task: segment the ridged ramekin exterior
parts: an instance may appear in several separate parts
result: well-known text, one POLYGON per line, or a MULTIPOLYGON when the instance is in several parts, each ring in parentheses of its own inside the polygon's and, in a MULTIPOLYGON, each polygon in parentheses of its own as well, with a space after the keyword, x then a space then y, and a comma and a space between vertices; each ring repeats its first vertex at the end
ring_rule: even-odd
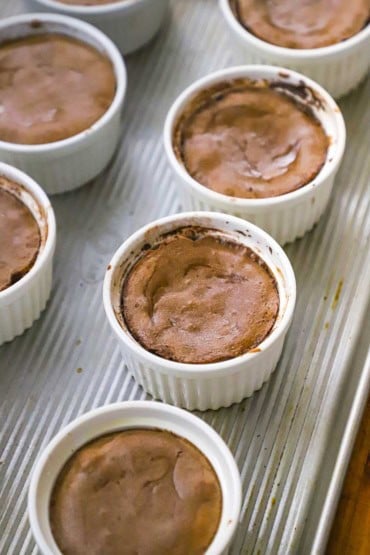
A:
POLYGON ((319 220, 327 208, 333 187, 334 181, 334 174, 325 180, 320 187, 312 186, 311 194, 302 198, 300 203, 295 206, 282 204, 280 207, 269 210, 253 213, 253 209, 244 210, 226 202, 217 204, 209 202, 208 199, 197 196, 197 192, 193 190, 185 190, 184 185, 181 181, 178 183, 179 191, 181 188, 181 204, 184 210, 189 211, 210 211, 215 210, 224 212, 247 220, 262 228, 272 236, 279 244, 284 245, 297 239, 302 237, 305 233, 309 232, 319 220))
MULTIPOLYGON (((164 144, 167 157, 173 173, 173 178, 181 199, 183 210, 201 210, 222 212, 246 219, 262 228, 282 245, 301 237, 315 225, 323 214, 329 202, 335 179, 344 153, 346 134, 344 119, 337 104, 321 86, 300 74, 286 69, 273 66, 259 66, 242 66, 218 71, 195 82, 180 95, 169 110, 164 127, 164 144), (247 78, 261 80, 270 80, 300 87, 302 83, 306 86, 297 93, 297 100, 302 101, 302 90, 308 91, 307 102, 329 137, 329 146, 326 160, 318 175, 309 183, 297 190, 277 197, 257 199, 240 199, 220 194, 202 185, 192 178, 174 152, 173 143, 174 128, 183 110, 194 95, 216 83, 237 78, 247 78)), ((294 93, 289 90, 290 97, 294 93)))
POLYGON ((289 261, 280 246, 262 230, 244 220, 223 214, 208 212, 190 212, 158 220, 141 229, 128 239, 115 254, 107 270, 103 291, 104 305, 108 319, 119 340, 121 351, 129 370, 144 390, 157 399, 191 410, 204 410, 230 406, 251 395, 267 381, 275 368, 279 359, 294 310, 296 293, 294 273, 289 261), (274 275, 278 285, 280 301, 280 308, 278 318, 270 335, 253 351, 233 359, 212 364, 184 364, 163 359, 149 352, 137 343, 117 319, 118 306, 115 302, 115 290, 121 287, 125 271, 136 258, 142 246, 151 241, 150 237, 160 238, 163 234, 187 225, 194 225, 226 232, 233 239, 255 250, 264 260, 274 275))
POLYGON ((317 63, 303 62, 296 62, 283 56, 270 56, 262 55, 258 50, 242 45, 239 46, 243 49, 244 57, 245 64, 265 64, 279 66, 283 66, 301 73, 317 82, 323 87, 335 98, 339 98, 347 94, 357 87, 366 76, 370 66, 370 58, 369 54, 370 44, 370 39, 368 43, 359 48, 347 51, 340 59, 324 59, 317 63))
POLYGON ((123 60, 117 49, 109 38, 92 26, 73 18, 58 15, 44 14, 32 14, 12 17, 0 22, 0 38, 4 40, 11 36, 21 36, 40 33, 40 29, 70 35, 94 46, 104 52, 112 61, 117 81, 117 88, 115 97, 112 104, 108 110, 98 121, 85 131, 74 136, 61 141, 40 145, 21 145, 0 141, 0 160, 17 167, 34 178, 44 189, 49 194, 57 194, 72 190, 85 184, 98 175, 107 165, 114 153, 119 140, 121 124, 121 117, 126 87, 126 72, 123 60), (42 26, 31 27, 31 23, 37 20, 42 26))
POLYGON ((219 526, 213 541, 206 551, 206 555, 226 555, 229 546, 238 524, 241 506, 241 479, 236 463, 230 451, 220 436, 204 421, 186 411, 161 403, 146 401, 133 401, 107 405, 89 412, 77 418, 58 433, 45 449, 34 466, 31 478, 28 499, 28 512, 32 532, 42 555, 61 555, 52 535, 49 516, 49 508, 51 492, 57 478, 68 458, 82 446, 103 435, 133 428, 150 428, 167 430, 185 439, 197 447, 209 461, 218 477, 222 493, 222 511, 219 526))
POLYGON ((233 38, 237 41, 245 57, 244 62, 248 64, 266 64, 289 68, 305 75, 316 81, 323 87, 335 98, 340 98, 356 87, 366 76, 370 67, 370 25, 353 37, 336 45, 308 50, 292 49, 275 46, 256 37, 246 29, 238 22, 231 9, 229 0, 220 0, 220 6, 233 38))
POLYGON ((241 402, 244 398, 249 397, 263 385, 269 379, 277 364, 281 354, 286 333, 269 349, 261 353, 258 363, 258 372, 253 366, 246 363, 235 363, 233 369, 212 377, 202 376, 186 379, 168 374, 161 366, 149 367, 145 360, 141 360, 128 349, 121 345, 122 354, 129 370, 134 378, 154 399, 158 399, 170 404, 190 410, 216 410, 221 407, 228 407, 233 404, 241 402))
POLYGON ((27 329, 31 327, 34 321, 38 319, 45 308, 51 292, 52 280, 52 260, 50 259, 44 265, 37 278, 21 295, 8 305, 3 306, 0 299, 0 309, 1 313, 0 320, 0 345, 11 340, 20 335, 27 329))
POLYGON ((95 26, 111 38, 123 55, 136 50, 148 43, 157 33, 161 26, 168 8, 169 0, 124 0, 120 3, 115 3, 96 6, 81 6, 64 4, 55 0, 26 0, 26 6, 31 10, 56 13, 75 17, 95 26))
POLYGON ((13 339, 17 336, 22 334, 26 329, 30 328, 34 321, 38 319, 45 308, 51 293, 53 260, 56 238, 55 217, 49 201, 39 186, 28 176, 16 169, 0 162, 0 174, 20 185, 30 193, 40 207, 40 218, 44 218, 47 229, 47 236, 33 267, 17 282, 0 293, 0 345, 13 339))
POLYGON ((116 113, 109 123, 94 136, 86 137, 86 143, 84 148, 82 144, 73 150, 63 149, 43 153, 39 155, 30 151, 22 153, 12 152, 0 145, 0 160, 11 165, 18 167, 31 176, 38 182, 42 184, 46 192, 50 195, 64 193, 75 189, 88 182, 99 174, 107 165, 114 153, 120 134, 120 114, 116 113))

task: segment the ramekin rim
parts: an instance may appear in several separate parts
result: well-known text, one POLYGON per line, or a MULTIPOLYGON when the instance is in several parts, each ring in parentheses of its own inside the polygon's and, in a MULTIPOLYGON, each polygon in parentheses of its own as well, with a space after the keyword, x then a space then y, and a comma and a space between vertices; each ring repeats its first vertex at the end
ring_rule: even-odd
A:
POLYGON ((121 0, 118 2, 113 2, 103 5, 73 5, 65 4, 58 0, 32 0, 48 8, 52 8, 59 9, 73 16, 84 15, 97 15, 114 14, 119 11, 125 11, 145 3, 148 0, 121 0))
POLYGON ((275 45, 263 40, 252 33, 241 24, 235 16, 231 8, 229 0, 219 0, 221 10, 228 24, 238 35, 244 42, 249 42, 256 48, 263 51, 266 54, 274 55, 283 57, 287 59, 298 61, 310 61, 315 60, 319 61, 324 57, 330 57, 339 55, 345 50, 349 50, 351 47, 356 46, 363 41, 370 38, 370 24, 368 24, 356 34, 342 42, 322 47, 307 49, 296 49, 275 45))
MULTIPOLYGON (((88 23, 77 18, 60 14, 48 13, 28 13, 7 17, 0 21, 0 34, 2 29, 13 26, 40 21, 46 24, 50 23, 61 24, 61 26, 70 27, 75 30, 80 31, 82 35, 89 36, 94 39, 103 47, 105 53, 113 65, 116 82, 116 91, 112 102, 109 107, 103 115, 87 129, 64 139, 52 142, 39 144, 34 144, 14 143, 0 140, 0 148, 8 152, 31 155, 36 154, 53 152, 64 149, 67 149, 87 140, 94 134, 100 131, 112 118, 120 108, 124 100, 127 88, 127 72, 124 60, 116 46, 110 38, 96 27, 88 23)), ((80 41, 85 42, 83 38, 80 41)))
MULTIPOLYGON (((228 493, 233 502, 231 508, 233 521, 231 525, 223 526, 223 537, 219 538, 217 551, 211 550, 213 541, 207 550, 214 555, 220 555, 232 539, 236 529, 241 509, 242 495, 242 487, 240 473, 235 459, 230 449, 219 433, 215 429, 202 419, 190 412, 175 406, 155 401, 135 400, 115 402, 92 409, 78 416, 57 432, 43 449, 32 468, 27 500, 27 509, 30 525, 38 545, 42 548, 43 552, 53 555, 45 538, 39 523, 37 504, 37 488, 49 458, 60 443, 66 436, 76 430, 82 425, 89 421, 93 421, 96 417, 102 414, 116 413, 117 411, 130 412, 149 409, 148 413, 156 411, 164 420, 168 419, 169 427, 162 428, 171 431, 170 415, 175 415, 186 424, 190 425, 208 435, 214 445, 218 450, 220 458, 224 459, 226 463, 221 472, 228 475, 233 484, 233 491, 228 493)), ((206 458, 208 458, 207 449, 197 446, 206 458)), ((221 474, 214 468, 215 473, 220 480, 221 474)), ((121 428, 115 426, 115 430, 126 429, 126 425, 121 428)), ((221 527, 221 522, 214 538, 215 539, 221 527)), ((66 453, 65 463, 70 455, 66 453)), ((181 433, 175 432, 181 437, 181 433)))
POLYGON ((13 296, 17 296, 22 289, 26 287, 28 283, 34 279, 53 254, 55 248, 56 238, 56 220, 54 211, 50 201, 47 195, 41 186, 30 176, 21 170, 4 162, 0 162, 0 175, 11 180, 25 188, 32 195, 43 210, 46 217, 48 231, 44 247, 38 255, 35 262, 28 272, 24 275, 16 282, 0 292, 0 306, 2 302, 7 303, 13 296))
MULTIPOLYGON (((204 375, 220 375, 233 370, 238 364, 251 361, 259 356, 287 332, 293 317, 296 299, 296 281, 294 271, 290 261, 284 250, 272 236, 254 224, 238 217, 219 212, 194 211, 192 212, 183 212, 164 217, 153 221, 140 228, 126 239, 115 252, 106 270, 103 285, 103 303, 109 323, 118 337, 130 350, 134 350, 138 356, 148 362, 156 365, 177 376, 181 375, 189 378, 204 375), (219 219, 225 222, 232 221, 242 229, 247 227, 259 236, 278 253, 281 263, 284 279, 287 285, 286 300, 286 305, 283 315, 277 324, 264 340, 259 344, 257 349, 227 360, 214 363, 193 364, 174 361, 163 358, 147 350, 128 333, 122 327, 118 321, 112 303, 112 278, 114 271, 118 268, 125 253, 130 252, 132 245, 152 229, 178 221, 181 228, 181 222, 190 218, 195 220, 212 219, 219 219)), ((257 244, 256 249, 259 256, 264 257, 258 253, 257 244)))
POLYGON ((180 93, 171 105, 166 117, 163 130, 163 139, 165 151, 170 164, 173 169, 189 186, 208 200, 217 204, 226 204, 231 208, 246 208, 257 211, 263 210, 267 207, 276 207, 297 201, 325 183, 328 177, 337 171, 343 157, 346 141, 346 129, 343 115, 339 107, 331 95, 319 84, 301 73, 283 67, 259 64, 250 64, 229 67, 215 71, 200 78, 193 82, 180 93), (279 77, 279 73, 287 73, 295 79, 300 80, 312 90, 319 94, 328 106, 338 128, 336 149, 332 158, 326 160, 319 172, 312 180, 296 190, 275 197, 251 198, 231 197, 208 188, 200 183, 191 176, 177 158, 173 148, 172 133, 183 106, 196 92, 200 91, 206 86, 228 78, 247 77, 252 72, 260 72, 266 75, 260 76, 267 79, 275 77, 279 77))

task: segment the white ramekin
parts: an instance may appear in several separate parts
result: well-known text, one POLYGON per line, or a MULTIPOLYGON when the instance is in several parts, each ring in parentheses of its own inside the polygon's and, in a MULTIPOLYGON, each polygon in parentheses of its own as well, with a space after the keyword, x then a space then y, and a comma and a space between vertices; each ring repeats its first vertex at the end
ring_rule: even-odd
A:
POLYGON ((344 119, 337 105, 330 95, 318 84, 298 73, 282 68, 261 65, 233 67, 215 72, 193 83, 178 97, 168 112, 164 128, 164 146, 182 202, 184 210, 211 210, 220 211, 246 219, 261 227, 275 238, 282 245, 303 236, 321 217, 327 206, 333 186, 334 180, 344 153, 346 134, 344 119), (173 135, 178 120, 187 104, 200 92, 219 82, 231 80, 237 78, 277 82, 298 87, 297 92, 288 88, 284 92, 310 108, 313 113, 321 123, 330 140, 326 161, 319 173, 311 182, 292 192, 275 197, 256 199, 235 198, 214 191, 202 185, 191 176, 176 155, 173 146, 173 135))
POLYGON ((0 20, 0 38, 1 42, 11 39, 51 32, 73 37, 89 44, 109 57, 113 65, 117 83, 116 94, 110 107, 100 119, 85 131, 66 139, 50 143, 35 145, 16 144, 0 140, 0 160, 18 167, 33 177, 44 189, 49 194, 62 193, 76 188, 88 182, 103 170, 113 155, 120 135, 121 114, 126 90, 126 70, 121 55, 111 40, 93 26, 73 18, 49 14, 27 14, 0 20))
POLYGON ((219 0, 222 13, 233 35, 242 49, 245 56, 245 63, 269 64, 287 67, 301 72, 318 82, 336 98, 346 94, 358 85, 368 72, 370 65, 369 51, 370 47, 370 24, 354 36, 337 44, 313 49, 294 49, 273 45, 255 36, 242 25, 235 16, 231 7, 229 0, 219 0))
POLYGON ((35 10, 58 13, 75 17, 94 25, 105 33, 112 39, 123 54, 127 54, 136 50, 151 40, 159 30, 164 19, 170 0, 123 0, 119 2, 97 6, 88 6, 68 5, 56 0, 26 0, 28 8, 35 10))
POLYGON ((261 387, 270 376, 276 366, 282 350, 286 334, 290 325, 295 305, 296 291, 294 272, 288 259, 281 247, 265 232, 252 224, 235 217, 217 213, 193 212, 174 215, 153 222, 140 229, 124 242, 114 255, 107 269, 103 287, 103 299, 106 313, 110 324, 118 338, 122 352, 128 368, 143 389, 155 398, 192 410, 217 409, 240 401, 261 387), (156 243, 162 235, 188 225, 192 225, 222 231, 233 240, 251 248, 264 260, 276 279, 280 300, 280 306, 278 316, 272 331, 257 348, 238 357, 221 362, 202 364, 185 364, 164 359, 146 350, 136 341, 125 327, 120 308, 122 284, 129 270, 142 254, 142 249, 156 243))
POLYGON ((41 246, 36 261, 30 270, 18 281, 6 289, 0 292, 0 345, 23 333, 38 318, 45 307, 51 293, 52 277, 52 268, 56 239, 56 226, 54 213, 49 200, 39 185, 30 177, 17 169, 0 162, 0 175, 17 184, 10 189, 30 210, 37 221, 41 234, 41 246))
POLYGON ((213 541, 206 552, 207 555, 220 555, 226 553, 237 526, 241 507, 241 482, 238 468, 230 451, 219 435, 207 424, 197 417, 183 410, 160 403, 145 401, 132 401, 112 404, 93 410, 79 417, 59 432, 44 450, 33 469, 28 498, 28 509, 31 528, 38 547, 43 555, 61 555, 52 536, 49 518, 49 503, 54 484, 64 465, 74 452, 88 442, 105 434, 132 428, 151 428, 167 430, 189 441, 203 453, 212 465, 220 481, 223 503, 220 525, 213 541))

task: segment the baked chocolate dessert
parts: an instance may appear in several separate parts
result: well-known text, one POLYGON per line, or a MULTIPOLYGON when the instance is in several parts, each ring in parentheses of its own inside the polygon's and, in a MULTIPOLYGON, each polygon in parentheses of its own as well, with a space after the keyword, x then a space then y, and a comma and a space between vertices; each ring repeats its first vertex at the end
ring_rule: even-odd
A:
POLYGON ((10 191, 18 185, 12 183, 4 177, 0 177, 0 291, 3 291, 18 281, 31 269, 35 262, 40 248, 41 240, 41 236, 40 229, 36 220, 28 207, 10 191))
POLYGON ((131 555, 136 552, 142 555, 203 555, 217 533, 222 509, 222 491, 217 477, 207 458, 193 445, 184 439, 166 431, 147 429, 132 429, 103 436, 82 447, 68 461, 58 478, 52 493, 50 507, 50 519, 52 531, 57 544, 63 555, 85 555, 90 552, 99 555, 131 555))
POLYGON ((237 18, 244 27, 259 38, 274 45, 290 48, 301 49, 311 49, 328 46, 345 40, 355 35, 368 24, 370 15, 370 7, 369 0, 280 0, 276 2, 269 0, 230 0, 232 7, 237 18))
POLYGON ((48 33, 13 40, 0 44, 0 140, 20 144, 45 144, 68 138, 88 129, 108 110, 115 96, 116 82, 113 66, 108 58, 93 47, 81 41, 67 36, 48 33))
POLYGON ((284 85, 279 83, 253 82, 247 79, 237 79, 218 84, 198 94, 185 109, 176 126, 173 139, 175 153, 190 175, 201 184, 224 195, 241 198, 265 198, 278 196, 296 190, 309 182, 318 174, 326 159, 329 142, 322 126, 307 107, 300 104, 284 92, 284 85))
POLYGON ((131 334, 145 349, 167 359, 184 363, 211 363, 234 358, 258 346, 272 330, 279 310, 279 297, 276 282, 268 268, 259 256, 247 247, 218 234, 214 231, 195 227, 185 227, 165 237, 157 244, 147 250, 133 267, 124 281, 122 293, 122 316, 131 334))

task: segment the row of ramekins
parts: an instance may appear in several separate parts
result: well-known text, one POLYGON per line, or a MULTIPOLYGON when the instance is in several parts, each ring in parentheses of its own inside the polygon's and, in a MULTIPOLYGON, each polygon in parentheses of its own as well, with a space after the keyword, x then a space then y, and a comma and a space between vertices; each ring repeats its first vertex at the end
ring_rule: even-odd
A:
MULTIPOLYGON (((185 207, 190 214, 173 216, 152 224, 134 234, 115 255, 105 280, 104 299, 107 315, 120 340, 128 366, 144 389, 157 398, 190 408, 216 408, 229 405, 249 395, 267 379, 276 365, 293 312, 295 297, 294 276, 288 260, 276 242, 250 222, 257 224, 282 244, 301 236, 315 224, 326 208, 345 146, 345 125, 340 110, 328 93, 313 81, 290 70, 266 66, 244 66, 219 71, 192 84, 176 101, 168 113, 164 130, 165 148, 185 207), (256 352, 251 352, 231 360, 211 365, 184 365, 160 358, 142 348, 118 322, 116 317, 114 288, 122 268, 129 263, 127 253, 140 248, 149 234, 172 230, 186 224, 222 229, 241 238, 239 231, 244 230, 242 242, 258 251, 273 273, 279 286, 280 314, 274 329, 256 352), (258 199, 238 199, 215 192, 195 181, 176 158, 173 146, 174 127, 184 108, 197 93, 213 84, 238 77, 281 82, 286 93, 305 103, 321 123, 330 141, 326 160, 318 175, 309 183, 297 190, 279 197, 258 199)), ((117 80, 117 92, 112 105, 107 112, 92 128, 69 139, 45 145, 27 146, 0 142, 0 157, 25 171, 52 192, 68 183, 70 188, 92 177, 106 165, 117 144, 120 130, 120 115, 126 87, 126 74, 121 56, 111 41, 95 28, 78 20, 56 15, 39 15, 36 23, 30 16, 15 17, 3 22, 2 37, 7 38, 27 34, 39 33, 41 29, 76 36, 106 52, 112 60, 117 80)), ((52 259, 55 246, 55 220, 49 201, 32 179, 14 169, 3 166, 4 174, 30 191, 31 196, 22 193, 24 201, 35 215, 41 228, 48 228, 34 267, 20 280, 0 293, 0 345, 20 334, 38 317, 45 306, 51 290, 52 259)))
MULTIPOLYGON (((184 438, 200 450, 212 466, 218 478, 222 494, 222 512, 217 531, 207 551, 207 555, 222 555, 227 553, 228 547, 237 528, 241 506, 241 481, 237 466, 227 446, 216 432, 200 419, 185 411, 162 403, 136 401, 109 405, 89 412, 76 419, 57 434, 38 459, 32 473, 28 499, 28 512, 31 529, 38 547, 43 555, 62 555, 52 535, 49 514, 51 494, 56 480, 65 464, 73 453, 94 439, 106 434, 126 429, 163 429, 184 438)), ((54 213, 46 195, 34 180, 19 170, 0 162, 0 174, 21 186, 12 190, 32 212, 40 226, 42 241, 39 254, 33 268, 16 283, 0 293, 0 340, 21 332, 24 327, 28 327, 44 307, 51 290, 52 266, 56 234, 54 213)), ((187 222, 206 225, 218 226, 231 232, 240 231, 248 225, 244 221, 216 214, 193 214, 185 216, 181 215, 163 220, 157 230, 153 224, 134 235, 116 254, 105 280, 104 293, 110 320, 114 320, 114 277, 119 271, 133 249, 140 248, 144 239, 148 241, 159 233, 187 222)), ((263 255, 267 253, 267 244, 274 246, 276 251, 269 252, 272 264, 279 264, 284 271, 280 271, 279 290, 285 307, 281 319, 280 329, 273 333, 277 344, 270 356, 278 358, 294 307, 295 285, 293 272, 281 248, 262 231, 249 226, 250 244, 263 255), (284 292, 290 289, 290 297, 284 292)), ((204 368, 203 372, 204 378, 199 386, 199 394, 188 402, 206 403, 206 390, 215 377, 204 368)), ((217 387, 225 386, 225 377, 220 383, 221 373, 229 371, 220 367, 212 402, 218 403, 217 387)), ((261 372, 262 380, 250 377, 250 392, 269 376, 267 372, 261 372)), ((194 372, 185 377, 183 390, 187 389, 196 376, 194 372)), ((257 374, 263 361, 261 357, 259 364, 250 366, 251 373, 257 374)), ((174 403, 179 397, 179 393, 174 391, 170 398, 174 403)), ((121 344, 130 351, 132 347, 124 345, 128 338, 125 334, 121 344)), ((159 376, 158 384, 164 384, 167 376, 159 376)), ((135 358, 135 351, 140 346, 133 346, 131 358, 135 358)), ((167 377, 171 382, 171 369, 168 365, 167 377)), ((149 375, 153 368, 149 366, 143 373, 149 375)), ((118 334, 117 322, 113 322, 118 334)))
MULTIPOLYGON (((190 214, 171 217, 137 232, 128 242, 131 250, 141 243, 143 235, 159 229, 169 230, 184 224, 218 227, 234 233, 236 229, 244 228, 246 244, 259 251, 272 270, 279 284, 281 301, 286 297, 291 303, 281 303, 281 313, 275 328, 262 345, 258 353, 248 353, 233 360, 212 365, 198 365, 194 368, 161 359, 143 349, 118 323, 114 311, 113 283, 127 253, 126 243, 116 255, 107 274, 104 300, 107 313, 113 328, 120 337, 125 357, 131 370, 144 388, 154 396, 190 408, 215 408, 228 405, 249 395, 267 379, 279 358, 286 330, 292 316, 295 296, 294 276, 284 254, 270 237, 247 222, 253 222, 267 231, 282 244, 301 236, 315 224, 326 208, 345 146, 345 126, 340 110, 329 94, 316 83, 294 71, 268 66, 244 66, 219 71, 194 83, 178 98, 170 110, 165 123, 164 136, 165 147, 185 208, 191 210, 190 214), (200 91, 218 82, 239 77, 281 82, 290 96, 296 95, 300 103, 306 103, 322 125, 330 141, 326 160, 318 175, 309 183, 297 190, 274 198, 252 199, 240 199, 226 196, 211 190, 194 180, 176 158, 173 147, 173 132, 176 123, 187 103, 200 91), (259 372, 241 372, 247 363, 250 368, 259 367, 259 372), (243 217, 243 222, 230 216, 243 217), (280 284, 283 275, 285 282, 280 284)), ((120 118, 126 87, 126 75, 124 63, 114 44, 102 33, 90 25, 72 18, 49 14, 33 16, 21 16, 4 20, 0 25, 3 40, 42 32, 56 32, 80 38, 106 53, 112 61, 117 81, 117 91, 112 105, 100 120, 86 131, 68 139, 44 145, 22 145, 0 142, 0 158, 24 170, 51 193, 73 188, 95 176, 108 162, 117 144, 120 131, 120 118)), ((32 196, 22 193, 22 200, 27 204, 47 233, 34 266, 20 281, 0 293, 0 306, 3 316, 0 320, 0 344, 18 335, 31 324, 45 306, 51 289, 52 258, 55 246, 55 222, 50 203, 33 180, 14 169, 4 167, 3 172, 30 191, 32 196), (38 200, 35 206, 32 195, 38 200)))
MULTIPOLYGON (((307 78, 290 70, 269 66, 243 66, 219 71, 196 82, 183 92, 170 109, 165 124, 164 134, 165 150, 175 178, 174 182, 182 199, 183 207, 187 210, 215 210, 244 218, 267 230, 281 245, 300 237, 316 223, 326 208, 334 181, 345 147, 345 125, 340 111, 334 100, 321 86, 307 78), (172 142, 174 126, 184 107, 196 93, 212 84, 237 77, 247 77, 251 79, 281 82, 283 86, 292 85, 286 94, 297 98, 300 103, 307 104, 330 138, 330 145, 325 163, 317 176, 309 183, 297 190, 277 197, 258 199, 243 199, 227 196, 205 187, 190 176, 175 155, 172 142)), ((126 70, 121 56, 114 44, 102 33, 94 27, 75 19, 57 15, 37 15, 38 26, 34 26, 34 20, 30 15, 13 17, 0 22, 0 37, 4 40, 18 36, 39 34, 41 30, 71 35, 91 44, 108 55, 113 65, 117 83, 117 90, 112 104, 106 113, 89 129, 72 137, 52 143, 37 145, 23 145, 0 141, 0 160, 19 168, 34 178, 50 194, 71 190, 89 181, 103 170, 113 155, 118 143, 121 129, 121 117, 126 88, 126 70)))
MULTIPOLYGON (((235 41, 241 48, 245 63, 262 63, 288 67, 301 72, 317 81, 335 97, 340 97, 355 87, 365 77, 370 65, 369 49, 370 45, 370 24, 352 37, 340 43, 313 49, 299 49, 276 46, 258 38, 241 25, 236 17, 231 5, 231 0, 219 0, 220 9, 235 41)), ((56 0, 25 0, 28 7, 34 10, 52 12, 76 17, 94 25, 106 33, 117 45, 123 54, 131 52, 149 41, 160 28, 170 0, 128 0, 97 6, 66 5, 56 0)))
MULTIPOLYGON (((104 302, 109 320, 118 336, 130 369, 144 388, 155 396, 191 408, 217 408, 221 405, 228 405, 250 394, 268 378, 278 360, 293 313, 295 301, 295 279, 290 263, 280 246, 262 230, 237 218, 215 213, 190 213, 176 215, 150 224, 132 236, 117 252, 108 268, 104 284, 104 302), (269 265, 278 284, 280 299, 280 313, 271 335, 259 347, 260 351, 247 354, 230 361, 213 365, 183 365, 162 359, 146 352, 118 323, 115 312, 118 280, 124 279, 123 270, 145 243, 155 240, 160 234, 184 225, 199 225, 225 231, 236 240, 252 247, 269 265)), ((169 431, 189 441, 201 451, 211 464, 218 478, 222 494, 222 512, 218 528, 206 555, 225 555, 237 527, 241 506, 242 487, 237 466, 227 446, 216 432, 200 419, 185 411, 162 403, 136 401, 109 405, 89 412, 76 419, 57 434, 38 459, 32 473, 28 501, 28 512, 31 528, 38 547, 43 555, 62 555, 52 535, 49 514, 51 494, 57 478, 71 455, 97 437, 126 429, 161 429, 169 431)), ((0 293, 0 340, 21 332, 23 328, 29 326, 45 305, 51 289, 52 265, 56 234, 54 213, 46 195, 34 180, 19 170, 0 162, 0 173, 21 186, 16 192, 36 218, 42 233, 42 243, 38 257, 32 269, 16 283, 0 293)))
MULTIPOLYGON (((185 206, 193 212, 168 217, 150 224, 132 235, 115 254, 108 268, 104 283, 104 305, 111 326, 117 335, 129 369, 144 389, 155 397, 191 409, 217 408, 237 402, 262 386, 276 366, 294 312, 296 289, 293 270, 281 247, 266 233, 244 220, 252 220, 268 230, 282 243, 292 240, 311 228, 325 210, 345 147, 345 131, 343 119, 335 103, 323 89, 308 79, 293 72, 267 67, 251 66, 220 71, 195 83, 181 95, 170 111, 165 126, 165 146, 185 206), (154 242, 160 235, 185 225, 194 225, 221 230, 256 251, 269 267, 277 282, 280 300, 279 314, 272 332, 254 351, 231 360, 214 364, 192 365, 165 360, 150 353, 137 343, 117 320, 119 288, 132 261, 145 243, 154 242), (292 193, 272 199, 233 199, 205 188, 191 178, 175 158, 172 147, 172 129, 183 106, 197 91, 218 81, 237 77, 280 79, 294 85, 304 83, 308 103, 312 92, 320 101, 310 105, 331 140, 326 163, 313 182, 292 193), (223 211, 225 215, 206 210, 223 211)), ((107 406, 84 415, 72 423, 56 436, 39 459, 33 474, 29 495, 29 513, 32 530, 41 552, 46 555, 59 553, 51 532, 49 520, 50 495, 57 476, 71 454, 91 440, 104 434, 127 428, 160 428, 169 430, 185 438, 201 450, 211 463, 220 481, 223 500, 222 515, 218 531, 207 551, 207 555, 219 555, 226 551, 237 525, 241 503, 240 477, 235 462, 223 441, 210 427, 192 415, 168 405, 145 402, 135 402, 107 406)), ((109 55, 114 65, 117 82, 117 92, 112 106, 101 120, 85 133, 54 144, 28 147, 0 143, 0 155, 6 160, 23 168, 45 186, 50 193, 72 189, 93 177, 108 163, 118 141, 121 111, 126 87, 126 75, 124 65, 114 46, 102 34, 83 23, 64 18, 40 16, 39 20, 47 29, 73 35, 92 44, 109 55)), ((33 179, 12 167, 2 164, 0 170, 3 175, 23 186, 20 196, 39 222, 43 240, 35 265, 21 280, 0 294, 0 344, 20 333, 36 319, 47 302, 51 288, 52 264, 56 235, 54 214, 46 195, 33 179)), ((7 39, 15 32, 33 32, 29 18, 20 17, 2 23, 7 39)), ((237 28, 237 22, 230 19, 229 3, 221 1, 226 16, 243 42, 250 41, 253 49, 260 40, 237 28)), ((126 9, 153 4, 145 0, 130 0, 109 6, 115 18, 126 9)), ((326 77, 327 60, 316 58, 316 66, 304 70, 311 75, 326 77)), ((350 76, 351 84, 345 83, 342 70, 336 83, 330 82, 330 88, 335 92, 347 90, 357 83, 350 76)), ((33 0, 33 4, 57 9, 59 3, 53 0, 33 0)), ((101 17, 106 7, 86 11, 87 16, 97 14, 101 17)), ((283 62, 292 67, 293 60, 267 59, 273 63, 283 62)), ((269 52, 283 50, 264 43, 269 52)), ((354 37, 352 48, 358 48, 361 39, 354 37)), ((323 50, 341 51, 341 44, 323 50)), ((307 51, 301 58, 308 64, 307 51)), ((348 52, 351 46, 348 42, 343 50, 348 52)), ((356 69, 364 64, 363 55, 356 69)), ((109 27, 109 34, 113 35, 113 27, 109 27)), ((165 8, 166 0, 159 7, 165 8)))

